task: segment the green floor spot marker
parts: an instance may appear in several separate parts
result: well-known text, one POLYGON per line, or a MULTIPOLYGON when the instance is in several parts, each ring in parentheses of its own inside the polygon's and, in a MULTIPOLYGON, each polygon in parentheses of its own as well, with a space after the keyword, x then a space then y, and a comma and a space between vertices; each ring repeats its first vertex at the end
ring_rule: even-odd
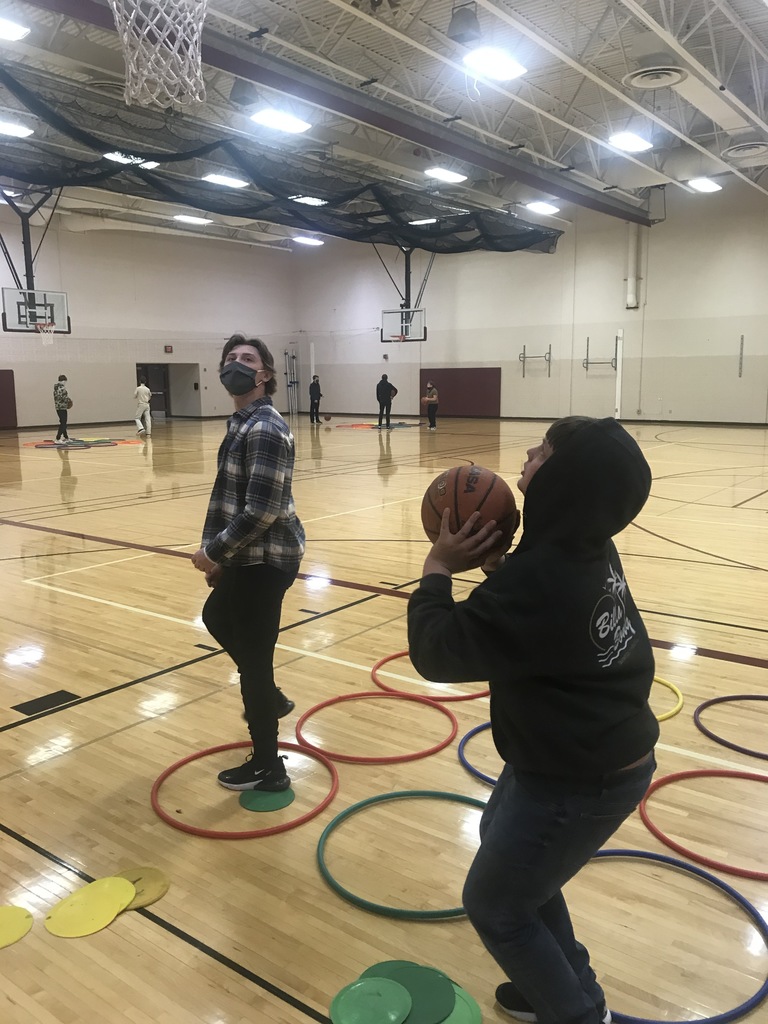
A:
POLYGON ((295 800, 295 792, 290 788, 281 792, 247 791, 242 792, 239 799, 240 805, 247 810, 257 812, 268 812, 281 809, 290 805, 295 800))
POLYGON ((482 1024, 482 1014, 479 1006, 475 999, 467 992, 454 983, 454 987, 456 998, 455 1006, 453 1011, 441 1024, 482 1024))
POLYGON ((441 1024, 454 1010, 457 998, 453 982, 442 972, 433 967, 409 965, 392 970, 391 978, 407 989, 411 996, 412 1007, 407 1024, 441 1024))
POLYGON ((415 962, 403 960, 392 960, 378 963, 366 969, 360 976, 362 978, 370 977, 387 978, 392 978, 392 971, 407 966, 418 966, 415 962))
POLYGON ((401 985, 389 979, 369 977, 359 979, 341 990, 331 1002, 330 1015, 333 1024, 402 1024, 408 1018, 412 1008, 412 1001, 409 992, 401 985))

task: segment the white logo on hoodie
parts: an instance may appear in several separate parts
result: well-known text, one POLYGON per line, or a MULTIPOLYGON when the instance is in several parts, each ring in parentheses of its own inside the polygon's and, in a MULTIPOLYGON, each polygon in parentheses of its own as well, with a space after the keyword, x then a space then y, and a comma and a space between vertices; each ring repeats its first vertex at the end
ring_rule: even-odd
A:
POLYGON ((593 643, 599 648, 598 661, 603 668, 610 666, 625 650, 635 635, 635 631, 626 614, 625 598, 627 586, 624 576, 617 573, 611 565, 605 585, 605 593, 598 601, 593 611, 590 624, 590 632, 593 643))

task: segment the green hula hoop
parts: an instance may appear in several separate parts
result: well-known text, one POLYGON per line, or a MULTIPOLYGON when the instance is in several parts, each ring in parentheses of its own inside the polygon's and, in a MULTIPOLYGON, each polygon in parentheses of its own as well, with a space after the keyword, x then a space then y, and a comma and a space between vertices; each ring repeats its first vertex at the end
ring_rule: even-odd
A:
POLYGON ((461 803, 482 809, 486 806, 485 802, 476 798, 447 792, 414 790, 395 792, 371 797, 350 806, 335 817, 325 828, 319 840, 317 850, 317 860, 319 869, 324 879, 333 890, 343 898, 368 911, 392 918, 411 920, 435 920, 465 916, 466 912, 462 906, 441 910, 413 910, 391 907, 369 901, 353 893, 340 884, 331 874, 325 862, 325 850, 329 836, 345 819, 371 805, 397 799, 418 799, 422 798, 443 799, 461 803))

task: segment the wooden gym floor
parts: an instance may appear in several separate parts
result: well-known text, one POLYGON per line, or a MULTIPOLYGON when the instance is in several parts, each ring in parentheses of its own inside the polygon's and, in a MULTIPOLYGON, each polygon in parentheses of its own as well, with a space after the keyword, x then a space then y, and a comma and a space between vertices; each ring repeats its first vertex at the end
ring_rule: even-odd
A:
MULTIPOLYGON (((165 767, 202 748, 246 739, 235 675, 200 623, 205 581, 182 556, 197 547, 224 423, 171 421, 144 444, 114 425, 84 433, 132 442, 80 451, 35 449, 31 444, 51 431, 0 435, 0 549, 4 613, 0 634, 0 903, 27 907, 36 921, 24 940, 0 952, 0 1019, 17 1024, 70 1024, 85 1021, 173 1024, 324 1021, 333 995, 379 959, 408 959, 439 967, 477 998, 487 1022, 504 1019, 492 998, 500 975, 466 921, 412 922, 371 914, 341 899, 321 880, 315 861, 318 836, 335 815, 358 800, 395 790, 427 789, 487 798, 489 787, 468 774, 457 759, 457 739, 489 718, 487 697, 447 705, 459 721, 458 738, 437 755, 393 765, 338 764, 340 792, 322 815, 293 830, 261 839, 231 841, 193 837, 160 821, 150 806, 151 784, 165 767), (42 922, 50 906, 88 880, 136 865, 155 865, 171 877, 171 891, 147 913, 127 913, 93 937, 65 940, 48 935, 42 922), (43 710, 56 691, 68 691, 70 703, 43 710)), ((309 536, 303 574, 287 596, 277 657, 277 681, 298 707, 283 723, 282 739, 292 741, 298 715, 328 697, 374 690, 369 673, 374 660, 406 647, 406 594, 416 585, 427 548, 418 512, 425 485, 444 467, 472 459, 516 482, 525 449, 539 441, 546 423, 439 420, 439 430, 401 426, 389 432, 350 428, 364 418, 335 419, 312 431, 305 415, 297 420, 296 504, 309 536)), ((703 699, 730 694, 767 695, 768 429, 630 423, 654 469, 653 494, 639 520, 618 539, 627 577, 657 647, 657 673, 683 690, 685 707, 662 725, 658 776, 691 769, 728 769, 767 774, 765 762, 717 744, 695 729, 692 712, 703 699)), ((647 861, 616 859, 591 864, 568 888, 574 917, 615 1011, 658 1020, 696 1020, 728 1010, 756 993, 768 974, 766 944, 740 908, 720 890, 685 872, 647 861)), ((426 909, 456 906, 476 841, 477 809, 445 800, 402 801, 375 805, 345 822, 329 841, 328 865, 342 884, 372 902, 426 909)), ((664 788, 650 805, 655 823, 683 843, 717 860, 765 873, 768 801, 757 780, 698 778, 664 788)), ((331 750, 370 757, 415 751, 438 744, 450 725, 435 709, 413 702, 374 699, 346 702, 318 712, 306 725, 306 738, 331 750)), ((215 783, 215 772, 240 761, 239 750, 193 761, 165 782, 160 796, 170 815, 202 828, 240 830, 265 826, 215 783)), ((707 713, 707 724, 741 746, 768 753, 768 713, 763 702, 721 704, 707 713)), ((268 816, 270 825, 306 812, 328 792, 329 773, 316 759, 291 752, 288 763, 298 797, 291 807, 268 816)), ((634 815, 609 845, 674 855, 634 815)), ((406 658, 387 666, 386 682, 429 696, 446 692, 417 678, 406 658)), ((768 883, 713 871, 768 915, 768 883)), ((467 756, 481 771, 494 776, 500 766, 486 731, 468 743, 467 756)), ((652 692, 657 715, 672 709, 675 696, 660 684, 652 692)), ((477 585, 479 573, 469 573, 455 584, 458 595, 477 585)), ((766 1002, 743 1019, 755 1024, 768 1020, 766 1002)))

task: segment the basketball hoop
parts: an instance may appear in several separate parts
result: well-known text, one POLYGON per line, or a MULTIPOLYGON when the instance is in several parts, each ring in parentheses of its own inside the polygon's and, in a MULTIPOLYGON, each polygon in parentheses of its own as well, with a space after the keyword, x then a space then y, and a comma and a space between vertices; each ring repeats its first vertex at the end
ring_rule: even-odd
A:
POLYGON ((109 0, 123 47, 126 69, 124 96, 126 104, 136 103, 148 107, 154 105, 164 108, 177 104, 181 106, 205 101, 205 89, 201 64, 201 34, 206 14, 207 0, 109 0))
POLYGON ((52 322, 39 322, 35 324, 35 330, 41 337, 43 345, 49 345, 53 343, 56 325, 52 322))
POLYGON ((407 336, 403 334, 399 334, 395 335, 390 335, 390 340, 394 342, 404 342, 407 340, 407 336))

